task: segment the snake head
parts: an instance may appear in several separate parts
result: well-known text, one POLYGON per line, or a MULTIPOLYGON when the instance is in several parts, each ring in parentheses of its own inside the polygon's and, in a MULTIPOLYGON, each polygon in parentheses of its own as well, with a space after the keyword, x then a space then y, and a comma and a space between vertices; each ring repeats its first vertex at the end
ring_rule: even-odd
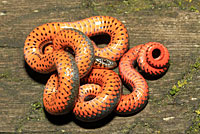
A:
POLYGON ((114 61, 104 58, 96 56, 95 57, 95 61, 93 65, 93 68, 104 69, 112 69, 116 67, 117 65, 118 64, 114 61))

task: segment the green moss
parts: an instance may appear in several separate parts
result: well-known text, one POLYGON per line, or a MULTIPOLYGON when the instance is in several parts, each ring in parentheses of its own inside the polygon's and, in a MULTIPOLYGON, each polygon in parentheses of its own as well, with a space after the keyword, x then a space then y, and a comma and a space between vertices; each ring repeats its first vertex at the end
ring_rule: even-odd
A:
POLYGON ((112 1, 107 1, 87 0, 88 1, 84 1, 82 5, 86 8, 91 8, 89 9, 93 10, 94 14, 98 14, 105 15, 109 13, 120 14, 125 14, 133 12, 135 12, 147 9, 153 8, 152 2, 148 0, 130 0, 112 1))
POLYGON ((193 112, 196 114, 196 115, 192 122, 192 124, 187 131, 187 134, 199 134, 200 132, 200 106, 199 104, 199 108, 193 112))
POLYGON ((122 8, 119 8, 121 11, 122 12, 126 13, 135 12, 147 9, 153 8, 152 2, 148 0, 141 0, 143 1, 139 0, 124 0, 120 3, 122 8))
POLYGON ((22 117, 24 118, 20 118, 16 127, 16 132, 23 132, 23 127, 25 123, 26 125, 26 122, 31 121, 39 121, 45 118, 43 110, 41 101, 38 101, 31 104, 31 106, 30 111, 26 113, 27 114, 22 117))
POLYGON ((7 71, 4 72, 0 74, 0 79, 2 79, 6 78, 6 80, 9 76, 11 74, 7 71))
POLYGON ((188 83, 186 79, 183 79, 179 81, 178 80, 177 84, 174 85, 170 91, 170 95, 173 96, 177 94, 180 90, 180 89, 186 87, 184 86, 188 84, 186 83, 188 83))
POLYGON ((144 10, 158 10, 167 9, 173 7, 177 7, 182 10, 185 10, 195 12, 199 12, 200 8, 200 3, 196 1, 190 0, 174 0, 172 1, 166 0, 126 0, 114 1, 116 0, 105 1, 93 0, 85 0, 81 3, 84 8, 92 10, 92 12, 96 15, 106 15, 110 13, 115 14, 128 14, 134 12, 138 12, 144 10))
POLYGON ((190 68, 188 72, 188 73, 185 74, 184 77, 175 84, 174 84, 169 92, 170 95, 173 96, 177 95, 177 94, 182 88, 186 88, 185 87, 188 83, 188 82, 192 80, 194 73, 195 73, 200 70, 200 57, 198 58, 197 58, 195 63, 191 65, 190 64, 190 68))
POLYGON ((194 0, 184 0, 190 3, 194 0))
POLYGON ((129 124, 124 124, 124 128, 120 131, 120 133, 125 134, 133 133, 135 130, 140 130, 138 129, 143 130, 144 130, 146 134, 152 134, 152 133, 156 134, 160 134, 161 132, 158 128, 154 127, 156 126, 151 123, 147 121, 148 122, 140 121, 142 120, 138 120, 134 122, 129 124))
POLYGON ((200 58, 198 58, 195 63, 191 65, 191 68, 194 68, 196 70, 200 70, 200 58))
POLYGON ((200 115, 200 109, 196 110, 195 109, 195 113, 198 115, 200 115))
POLYGON ((35 102, 31 104, 32 109, 35 110, 41 110, 42 109, 42 105, 41 102, 37 101, 39 102, 35 102))
POLYGON ((120 133, 125 134, 127 134, 139 124, 139 122, 136 123, 128 124, 127 123, 126 127, 121 130, 120 133))
POLYGON ((199 10, 194 6, 190 6, 190 9, 189 10, 193 12, 199 12, 199 10))
POLYGON ((187 83, 187 80, 181 80, 183 81, 178 81, 178 87, 180 88, 184 87, 187 83))
POLYGON ((6 70, 3 71, 5 72, 0 73, 0 79, 6 79, 6 81, 19 82, 25 81, 24 80, 24 79, 17 76, 13 74, 14 73, 10 70, 6 69, 6 70))
POLYGON ((31 115, 27 116, 27 120, 39 120, 43 119, 44 116, 42 115, 44 115, 43 108, 41 101, 36 101, 38 102, 35 102, 31 104, 31 109, 30 114, 31 115))
POLYGON ((174 0, 175 4, 176 2, 177 7, 178 7, 183 10, 187 10, 193 12, 199 12, 200 8, 200 3, 198 1, 190 0, 174 0))
POLYGON ((173 96, 179 92, 180 90, 181 89, 176 87, 178 86, 174 85, 170 91, 171 92, 169 92, 171 96, 173 96))

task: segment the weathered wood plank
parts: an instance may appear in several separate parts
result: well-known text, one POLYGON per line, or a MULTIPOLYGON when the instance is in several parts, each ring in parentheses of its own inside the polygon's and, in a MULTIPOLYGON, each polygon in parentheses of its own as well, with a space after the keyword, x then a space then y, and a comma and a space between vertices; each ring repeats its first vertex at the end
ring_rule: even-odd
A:
POLYGON ((162 43, 169 49, 171 64, 169 70, 163 77, 157 80, 147 80, 150 88, 150 99, 148 105, 142 111, 135 115, 126 117, 119 117, 113 113, 107 118, 102 121, 95 123, 83 123, 76 120, 72 114, 56 117, 46 114, 41 107, 42 97, 44 85, 48 78, 48 75, 41 75, 31 70, 25 63, 23 57, 23 44, 27 36, 35 27, 48 22, 63 21, 75 21, 95 15, 101 15, 100 12, 96 12, 91 8, 83 6, 84 1, 72 0, 66 2, 62 1, 44 0, 27 1, 21 0, 11 0, 6 2, 1 1, 0 8, 0 12, 6 14, 0 16, 0 96, 0 132, 41 132, 45 133, 49 132, 56 133, 66 132, 73 133, 179 133, 184 133, 191 124, 192 117, 194 116, 193 111, 198 107, 199 101, 200 88, 199 84, 200 78, 199 70, 192 74, 192 79, 188 81, 186 88, 182 88, 180 92, 175 98, 168 97, 170 88, 185 76, 189 74, 190 67, 200 55, 200 14, 181 10, 177 8, 166 9, 161 11, 157 10, 143 10, 139 12, 135 12, 126 14, 117 14, 113 12, 109 12, 106 14, 115 17, 124 23, 128 30, 131 48, 136 45, 153 41, 157 41, 162 43))

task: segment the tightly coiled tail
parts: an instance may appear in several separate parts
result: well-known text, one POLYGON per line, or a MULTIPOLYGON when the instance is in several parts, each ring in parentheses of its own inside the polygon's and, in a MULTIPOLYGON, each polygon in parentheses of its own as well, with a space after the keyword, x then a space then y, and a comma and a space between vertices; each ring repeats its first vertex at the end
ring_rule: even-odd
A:
POLYGON ((77 119, 88 122, 96 121, 101 119, 103 118, 113 111, 120 99, 121 95, 121 91, 122 85, 121 81, 119 77, 115 72, 111 70, 99 69, 93 69, 89 75, 84 78, 83 79, 84 82, 88 83, 92 83, 100 85, 102 89, 99 89, 99 87, 92 86, 94 87, 89 89, 84 89, 85 85, 80 88, 79 93, 79 97, 78 102, 77 102, 73 111, 77 119), (93 95, 93 99, 89 100, 85 99, 88 95, 93 95))
POLYGON ((116 112, 120 114, 131 114, 140 111, 146 104, 148 100, 149 92, 147 83, 143 77, 137 71, 134 67, 137 61, 138 64, 140 68, 141 69, 147 73, 153 75, 159 75, 163 73, 167 70, 169 58, 169 54, 167 49, 161 44, 156 42, 150 42, 144 45, 139 45, 130 49, 126 54, 124 54, 119 63, 119 72, 122 80, 127 86, 131 88, 132 92, 132 93, 126 95, 122 95, 121 99, 116 109, 116 112))
POLYGON ((169 63, 169 53, 166 47, 163 45, 157 42, 149 42, 142 46, 140 50, 139 51, 137 61, 139 67, 146 73, 150 75, 160 75, 164 73, 168 69, 169 63))

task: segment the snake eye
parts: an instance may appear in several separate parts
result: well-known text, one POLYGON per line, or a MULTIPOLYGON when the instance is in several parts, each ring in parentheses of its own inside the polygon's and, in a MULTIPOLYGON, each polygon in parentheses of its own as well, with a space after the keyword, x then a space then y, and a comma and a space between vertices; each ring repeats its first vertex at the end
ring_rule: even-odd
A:
POLYGON ((107 63, 108 61, 105 59, 103 59, 103 62, 107 63))

